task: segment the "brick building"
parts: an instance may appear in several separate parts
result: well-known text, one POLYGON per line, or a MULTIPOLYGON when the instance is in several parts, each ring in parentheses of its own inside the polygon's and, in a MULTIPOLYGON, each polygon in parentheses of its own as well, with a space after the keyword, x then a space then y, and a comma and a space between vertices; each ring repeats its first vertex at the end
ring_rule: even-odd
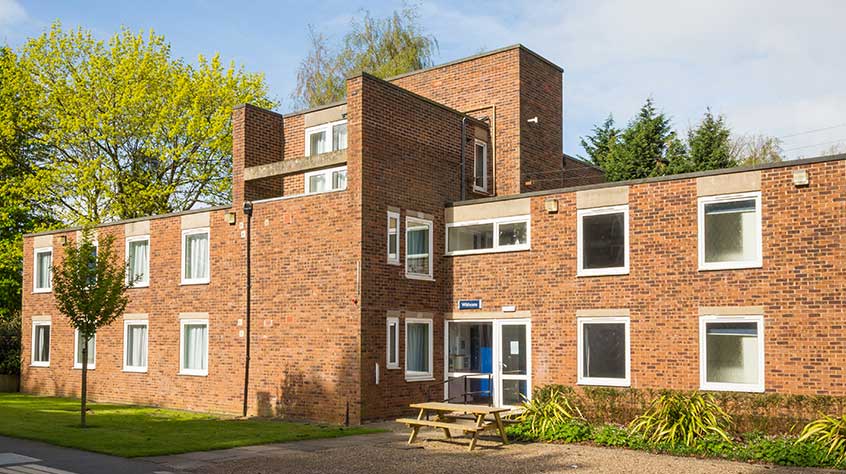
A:
MULTIPOLYGON (((251 353, 247 400, 250 413, 355 423, 398 415, 410 402, 444 398, 512 405, 538 385, 555 384, 844 395, 844 284, 846 276, 846 155, 756 167, 607 184, 596 168, 562 154, 562 70, 526 48, 513 46, 384 81, 365 74, 348 79, 346 101, 284 116, 247 105, 233 109, 233 205, 98 226, 96 236, 113 235, 136 281, 125 317, 98 332, 90 355, 89 395, 94 399, 240 414, 243 402, 247 337, 251 353), (247 308, 247 230, 251 243, 250 313, 247 308)), ((79 339, 54 306, 49 267, 62 259, 62 243, 79 238, 77 228, 25 236, 22 391, 48 395, 78 394, 79 339)))

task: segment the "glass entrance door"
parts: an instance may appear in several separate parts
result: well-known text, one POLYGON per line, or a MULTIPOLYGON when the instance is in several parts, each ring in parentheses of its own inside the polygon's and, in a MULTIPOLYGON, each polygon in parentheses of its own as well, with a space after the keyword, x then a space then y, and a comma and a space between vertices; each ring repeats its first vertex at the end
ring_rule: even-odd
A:
POLYGON ((495 375, 497 390, 495 390, 495 405, 500 406, 517 406, 530 397, 531 383, 530 377, 531 371, 531 339, 530 322, 526 320, 501 320, 495 322, 496 360, 495 375))

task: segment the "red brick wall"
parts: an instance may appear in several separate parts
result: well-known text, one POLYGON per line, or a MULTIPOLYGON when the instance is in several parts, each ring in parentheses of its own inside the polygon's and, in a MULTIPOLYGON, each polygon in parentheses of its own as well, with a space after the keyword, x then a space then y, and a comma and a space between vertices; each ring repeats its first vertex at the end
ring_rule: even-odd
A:
POLYGON ((515 304, 518 310, 531 310, 533 349, 533 384, 576 384, 576 310, 626 308, 631 310, 631 386, 645 388, 695 389, 699 387, 699 306, 765 306, 765 384, 768 392, 810 395, 819 394, 846 395, 843 376, 846 358, 843 334, 846 264, 846 161, 837 161, 801 166, 809 172, 811 186, 803 189, 792 185, 792 167, 762 170, 763 268, 697 272, 697 196, 695 179, 681 179, 632 185, 629 192, 631 254, 629 276, 576 277, 576 223, 575 192, 532 197, 532 251, 448 258, 447 300, 455 307, 459 298, 483 298, 489 308, 515 304), (559 213, 550 215, 544 211, 544 199, 558 199, 559 213))
POLYGON ((562 151, 563 147, 562 122, 562 75, 560 71, 538 57, 521 49, 519 78, 520 82, 520 191, 554 189, 560 186, 555 179, 562 168, 562 151), (525 185, 528 179, 534 180, 531 188, 525 185), (527 122, 537 116, 537 123, 527 122))

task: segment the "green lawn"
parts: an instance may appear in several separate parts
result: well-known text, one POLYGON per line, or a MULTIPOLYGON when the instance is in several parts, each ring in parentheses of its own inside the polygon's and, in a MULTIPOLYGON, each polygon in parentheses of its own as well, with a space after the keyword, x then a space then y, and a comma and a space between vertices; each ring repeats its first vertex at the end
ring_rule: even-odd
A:
POLYGON ((308 424, 256 419, 238 420, 205 414, 135 406, 93 403, 88 405, 93 411, 87 418, 89 427, 84 429, 79 426, 79 400, 71 399, 0 393, 0 435, 37 440, 57 445, 126 457, 149 456, 229 448, 241 446, 372 433, 380 430, 355 427, 348 428, 326 425, 308 424))

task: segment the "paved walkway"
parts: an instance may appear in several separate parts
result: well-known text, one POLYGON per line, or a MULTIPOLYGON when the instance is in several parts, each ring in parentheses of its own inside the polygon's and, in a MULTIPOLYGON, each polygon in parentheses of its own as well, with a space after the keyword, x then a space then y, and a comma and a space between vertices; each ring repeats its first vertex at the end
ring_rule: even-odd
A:
POLYGON ((158 473, 162 474, 169 471, 158 464, 140 460, 134 460, 55 446, 40 442, 0 436, 0 474, 90 474, 107 473, 130 474, 151 474, 158 473))

